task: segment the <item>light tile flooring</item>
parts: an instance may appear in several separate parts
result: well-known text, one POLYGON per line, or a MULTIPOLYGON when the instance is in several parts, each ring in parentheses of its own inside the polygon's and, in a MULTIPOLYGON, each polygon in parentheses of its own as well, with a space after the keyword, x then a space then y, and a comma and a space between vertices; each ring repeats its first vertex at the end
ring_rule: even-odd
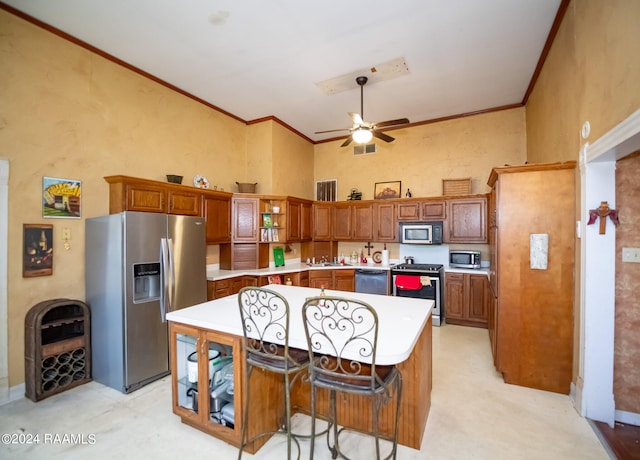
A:
MULTIPOLYGON (((420 452, 400 445, 397 458, 402 460, 426 459, 609 459, 608 455, 587 421, 578 415, 567 396, 505 384, 494 370, 486 330, 447 325, 433 330, 433 379, 432 406, 420 452)), ((185 425, 171 411, 170 379, 165 378, 128 395, 92 382, 35 403, 24 398, 0 407, 0 433, 40 434, 40 443, 28 445, 0 444, 0 459, 148 459, 232 459, 237 457, 237 449, 185 425), (44 443, 45 435, 84 435, 84 443, 44 443)), ((350 434, 345 437, 343 448, 355 458, 371 460, 370 437, 350 434)), ((242 458, 280 460, 286 457, 286 445, 283 437, 274 437, 254 456, 246 454, 242 458)), ((330 459, 323 438, 316 442, 316 459, 330 459)), ((296 416, 296 426, 308 426, 308 417, 296 416)), ((301 441, 303 458, 308 458, 309 449, 308 441, 301 441)))

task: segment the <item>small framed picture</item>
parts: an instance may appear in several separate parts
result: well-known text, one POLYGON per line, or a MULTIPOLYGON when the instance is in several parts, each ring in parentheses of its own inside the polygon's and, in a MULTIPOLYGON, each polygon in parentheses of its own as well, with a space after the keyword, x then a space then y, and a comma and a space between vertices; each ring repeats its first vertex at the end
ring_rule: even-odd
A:
POLYGON ((81 181, 77 180, 47 177, 43 177, 43 187, 42 196, 43 218, 72 218, 79 219, 81 216, 81 181))
POLYGON ((267 227, 268 228, 272 227, 272 219, 271 214, 263 214, 263 227, 267 227))
POLYGON ((384 199, 399 198, 401 193, 401 181, 392 181, 390 182, 381 182, 375 183, 374 195, 374 199, 384 199))
POLYGON ((35 224, 23 224, 23 277, 31 277, 52 275, 53 259, 53 225, 35 224))

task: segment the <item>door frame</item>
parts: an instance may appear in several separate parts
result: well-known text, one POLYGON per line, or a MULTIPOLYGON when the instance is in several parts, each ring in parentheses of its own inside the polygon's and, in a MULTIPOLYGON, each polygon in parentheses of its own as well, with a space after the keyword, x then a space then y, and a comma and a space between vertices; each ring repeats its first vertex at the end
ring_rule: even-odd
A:
POLYGON ((4 404, 10 401, 8 374, 8 268, 8 194, 9 172, 9 160, 0 158, 0 405, 4 404))
POLYGON ((581 193, 580 220, 577 225, 581 256, 580 267, 580 344, 578 377, 572 387, 572 395, 576 409, 585 417, 606 423, 613 427, 616 420, 640 425, 640 415, 616 411, 613 390, 614 363, 616 234, 615 227, 608 223, 606 234, 600 236, 598 225, 587 226, 590 209, 598 208, 601 201, 607 201, 612 209, 616 209, 616 161, 640 149, 640 108, 592 144, 586 143, 582 146, 579 156, 581 193))

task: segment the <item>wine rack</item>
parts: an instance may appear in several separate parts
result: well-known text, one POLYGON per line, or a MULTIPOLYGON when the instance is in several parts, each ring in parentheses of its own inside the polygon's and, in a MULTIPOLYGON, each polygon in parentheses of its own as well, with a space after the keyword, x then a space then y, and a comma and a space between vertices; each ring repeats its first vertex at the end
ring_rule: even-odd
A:
POLYGON ((30 309, 25 318, 25 395, 32 400, 37 401, 87 382, 91 380, 91 362, 89 309, 87 305, 80 301, 65 299, 55 299, 41 302, 30 309))

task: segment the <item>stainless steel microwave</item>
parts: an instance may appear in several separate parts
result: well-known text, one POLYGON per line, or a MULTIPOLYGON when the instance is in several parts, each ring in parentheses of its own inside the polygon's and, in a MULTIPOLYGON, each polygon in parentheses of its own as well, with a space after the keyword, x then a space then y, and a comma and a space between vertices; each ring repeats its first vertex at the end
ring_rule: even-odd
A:
POLYGON ((433 222, 408 222, 400 224, 400 243, 409 244, 416 244, 431 245, 442 244, 443 232, 443 225, 442 221, 435 221, 433 222))
POLYGON ((481 253, 478 251, 452 250, 449 254, 449 266, 457 268, 466 268, 475 269, 481 267, 481 253))

